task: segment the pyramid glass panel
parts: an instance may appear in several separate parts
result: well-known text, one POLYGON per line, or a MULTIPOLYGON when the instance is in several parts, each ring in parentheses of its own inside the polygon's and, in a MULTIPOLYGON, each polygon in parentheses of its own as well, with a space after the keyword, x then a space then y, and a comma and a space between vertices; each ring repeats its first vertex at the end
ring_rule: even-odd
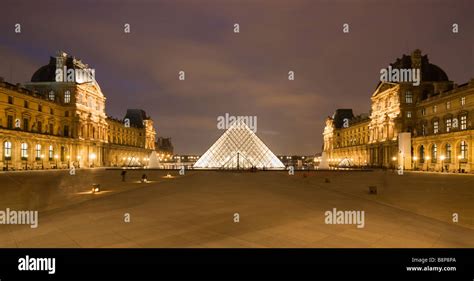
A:
POLYGON ((283 169, 285 166, 269 149, 246 124, 244 120, 238 119, 223 134, 200 158, 192 167, 196 168, 243 169, 255 167, 261 169, 283 169))

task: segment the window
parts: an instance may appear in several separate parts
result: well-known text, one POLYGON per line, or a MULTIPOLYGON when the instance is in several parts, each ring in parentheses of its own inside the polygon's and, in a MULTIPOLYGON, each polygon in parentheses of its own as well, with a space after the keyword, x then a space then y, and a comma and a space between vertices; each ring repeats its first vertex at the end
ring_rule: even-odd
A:
POLYGON ((54 134, 54 125, 53 124, 49 124, 49 134, 54 134))
POLYGON ((9 129, 13 129, 13 116, 9 115, 7 117, 7 128, 9 129))
POLYGON ((5 160, 11 160, 11 153, 12 147, 12 143, 8 141, 5 141, 4 144, 4 154, 5 160))
POLYGON ((422 116, 425 116, 426 114, 426 109, 424 108, 422 108, 421 112, 422 116))
POLYGON ((412 115, 411 111, 407 111, 406 116, 408 117, 406 118, 411 118, 412 116, 412 115))
POLYGON ((60 153, 60 161, 63 162, 65 161, 65 147, 63 146, 61 146, 60 153))
POLYGON ((433 163, 436 163, 437 159, 437 145, 435 144, 433 144, 431 152, 431 159, 433 163))
POLYGON ((38 111, 42 112, 42 106, 40 103, 38 106, 38 111))
POLYGON ((9 104, 13 104, 13 97, 11 96, 8 97, 8 102, 9 104))
POLYGON ((71 94, 69 90, 67 90, 64 94, 64 103, 70 103, 71 99, 71 94))
POLYGON ((53 159, 54 150, 52 145, 49 146, 48 157, 50 161, 53 159))
POLYGON ((433 124, 433 133, 435 134, 439 133, 439 123, 438 121, 434 121, 433 124))
POLYGON ((445 156, 445 160, 448 164, 450 162, 452 154, 452 149, 451 144, 447 143, 445 146, 446 155, 445 156))
POLYGON ((43 122, 39 121, 37 123, 37 131, 40 133, 42 133, 42 123, 43 122))
POLYGON ((48 100, 54 101, 55 99, 55 95, 54 91, 50 91, 49 94, 48 98, 50 99, 48 100))
POLYGON ((466 102, 466 97, 461 97, 461 106, 464 106, 466 102))
POLYGON ((446 109, 448 109, 448 111, 451 107, 451 102, 449 101, 447 102, 446 103, 446 109))
POLYGON ((21 159, 23 160, 27 160, 28 158, 28 144, 26 143, 21 143, 21 159))
POLYGON ((468 146, 466 141, 461 141, 460 146, 460 152, 461 160, 467 160, 468 156, 468 146))
POLYGON ((23 121, 23 129, 26 131, 30 130, 29 129, 29 120, 28 118, 24 118, 23 121))
POLYGON ((424 145, 420 146, 419 152, 420 158, 420 163, 424 163, 425 157, 424 150, 424 146, 422 146, 424 145))
POLYGON ((69 111, 65 111, 65 117, 69 117, 69 111))
POLYGON ((50 114, 53 115, 54 115, 54 111, 51 107, 50 109, 50 114))
POLYGON ((434 105, 433 108, 433 113, 436 113, 437 111, 437 105, 434 105))
POLYGON ((452 124, 452 120, 449 118, 450 119, 446 119, 446 132, 450 132, 452 124))
POLYGON ((41 158, 41 144, 36 144, 35 147, 35 158, 36 160, 40 160, 41 158))
POLYGON ((426 125, 424 124, 422 124, 422 134, 423 136, 426 135, 426 125))
POLYGON ((464 115, 460 117, 460 127, 461 125, 460 129, 462 130, 465 130, 467 127, 467 117, 468 116, 464 115))
POLYGON ((29 106, 28 100, 27 102, 25 99, 24 104, 24 108, 28 108, 29 106))
POLYGON ((405 96, 405 102, 409 104, 413 103, 413 95, 411 91, 406 91, 405 96))
POLYGON ((64 126, 64 132, 63 130, 64 136, 68 137, 69 135, 69 126, 67 125, 64 126))

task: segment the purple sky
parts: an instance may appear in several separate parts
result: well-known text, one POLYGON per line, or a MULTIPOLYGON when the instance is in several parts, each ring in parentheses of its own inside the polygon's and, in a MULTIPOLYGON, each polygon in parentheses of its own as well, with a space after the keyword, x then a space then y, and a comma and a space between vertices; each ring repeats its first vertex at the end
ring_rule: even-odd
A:
POLYGON ((214 1, 192 0, 170 1, 7 1, 2 2, 0 24, 0 75, 10 82, 26 82, 36 69, 48 63, 50 56, 60 49, 82 60, 96 70, 96 77, 107 99, 106 108, 108 115, 123 118, 127 108, 142 108, 153 118, 159 135, 172 137, 176 153, 202 153, 224 132, 216 129, 217 117, 225 114, 258 116, 257 133, 275 154, 313 154, 321 150, 324 119, 338 108, 353 108, 356 113, 368 112, 372 93, 380 78, 379 71, 397 58, 418 48, 429 55, 430 61, 444 69, 451 80, 461 84, 474 77, 474 1, 316 1, 274 0, 234 1, 226 0, 214 1), (345 35, 342 31, 342 23, 350 23, 350 33, 345 35), (14 23, 22 24, 22 34, 14 34, 14 23), (186 71, 186 81, 178 81, 179 70, 186 71), (126 23, 131 24, 131 34, 125 34, 122 27, 126 23), (240 23, 240 34, 233 34, 233 23, 240 23), (451 28, 453 23, 459 24, 459 34, 453 34, 451 28), (289 70, 295 71, 295 81, 287 81, 289 70))

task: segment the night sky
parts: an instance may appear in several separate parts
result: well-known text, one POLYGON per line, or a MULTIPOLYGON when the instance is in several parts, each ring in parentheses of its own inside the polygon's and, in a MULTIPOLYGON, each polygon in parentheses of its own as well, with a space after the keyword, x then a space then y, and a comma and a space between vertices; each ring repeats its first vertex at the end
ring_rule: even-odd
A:
POLYGON ((380 78, 379 72, 403 54, 410 54, 416 47, 429 56, 431 62, 441 67, 455 83, 462 84, 474 77, 474 1, 298 1, 292 0, 236 1, 168 0, 164 1, 2 1, 0 23, 0 76, 13 83, 29 81, 35 70, 49 62, 49 57, 62 50, 90 65, 96 72, 96 78, 107 100, 106 109, 108 115, 123 118, 127 108, 142 108, 153 118, 158 135, 172 138, 177 154, 201 154, 224 132, 216 127, 217 117, 225 114, 258 116, 257 133, 275 154, 313 154, 321 150, 324 119, 338 108, 353 108, 356 114, 369 111, 371 96, 380 78), (342 32, 342 23, 350 23, 349 35, 342 32), (22 24, 22 34, 14 34, 15 23, 22 24), (178 81, 179 70, 186 71, 186 81, 178 81), (131 34, 124 34, 124 23, 131 24, 131 34), (459 34, 452 34, 452 23, 459 24, 459 34), (288 81, 289 70, 295 71, 295 81, 288 81), (240 24, 240 34, 233 33, 234 23, 240 24))

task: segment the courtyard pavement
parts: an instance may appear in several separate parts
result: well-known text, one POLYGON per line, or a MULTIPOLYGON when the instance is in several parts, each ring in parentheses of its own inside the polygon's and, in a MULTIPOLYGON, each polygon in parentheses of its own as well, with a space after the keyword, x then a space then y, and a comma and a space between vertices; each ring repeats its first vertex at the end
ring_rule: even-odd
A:
POLYGON ((151 183, 138 183, 143 171, 129 171, 125 182, 121 182, 120 171, 100 169, 76 170, 76 175, 72 176, 66 171, 45 171, 0 173, 0 211, 8 208, 18 210, 39 210, 39 226, 35 230, 26 225, 0 225, 0 247, 229 247, 453 247, 457 248, 474 247, 474 175, 406 173, 401 177, 392 172, 375 171, 359 172, 354 171, 300 172, 291 177, 285 172, 241 172, 187 171, 186 175, 180 177, 176 171, 170 171, 174 178, 164 178, 166 171, 145 171, 151 183), (333 209, 365 211, 365 226, 325 224, 325 212, 333 209), (98 194, 90 194, 92 183, 101 183, 102 191, 98 194), (367 188, 372 185, 377 186, 378 195, 369 194, 367 188), (453 212, 458 214, 460 222, 453 222, 453 212), (239 222, 234 221, 237 212, 239 216, 239 222))

